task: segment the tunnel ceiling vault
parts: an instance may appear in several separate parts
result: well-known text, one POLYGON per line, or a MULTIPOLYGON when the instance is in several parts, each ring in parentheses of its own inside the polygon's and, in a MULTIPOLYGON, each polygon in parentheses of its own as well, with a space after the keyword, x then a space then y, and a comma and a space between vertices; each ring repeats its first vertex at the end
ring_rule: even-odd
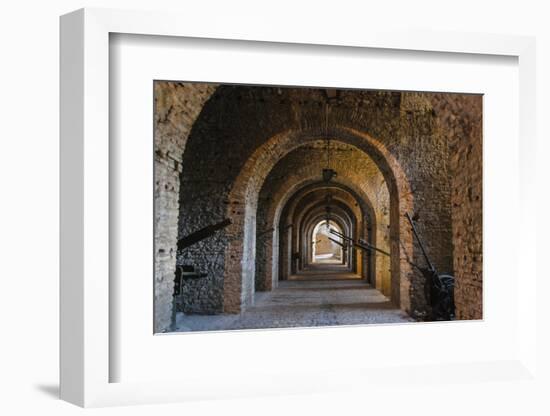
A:
MULTIPOLYGON (((312 215, 317 215, 322 212, 327 218, 342 213, 345 217, 350 225, 349 229, 354 228, 355 235, 357 234, 356 227, 360 227, 363 220, 363 216, 358 216, 356 212, 349 206, 345 200, 336 197, 332 199, 330 214, 327 215, 326 209, 327 205, 324 199, 313 201, 303 206, 300 212, 297 212, 296 220, 292 224, 296 229, 297 232, 308 226, 308 222, 312 215)), ((363 232, 362 234, 357 237, 363 237, 363 232)))
MULTIPOLYGON (((323 184, 317 184, 316 188, 311 188, 305 193, 300 189, 295 194, 290 197, 281 211, 281 218, 278 222, 282 227, 288 224, 297 224, 306 211, 314 205, 319 204, 327 205, 327 196, 330 192, 330 201, 339 201, 340 203, 345 204, 357 219, 369 219, 369 211, 365 212, 365 205, 369 202, 362 200, 358 200, 356 196, 344 188, 336 187, 327 187, 323 184)), ((275 220, 275 225, 277 225, 277 220, 275 220)))
MULTIPOLYGON (((259 193, 258 212, 258 219, 264 219, 262 209, 266 210, 265 221, 277 223, 282 210, 289 198, 298 190, 307 185, 311 189, 322 186, 322 171, 326 166, 325 142, 320 141, 313 141, 295 149, 279 160, 267 176, 259 193)), ((356 148, 334 140, 331 145, 334 150, 330 167, 338 172, 338 176, 326 185, 332 188, 340 186, 341 189, 354 190, 353 194, 363 210, 372 211, 376 207, 379 212, 387 211, 389 206, 389 193, 383 176, 377 166, 368 155, 356 148)))
MULTIPOLYGON (((200 313, 240 312, 250 304, 254 296, 257 267, 257 231, 274 228, 262 245, 266 254, 264 265, 273 276, 278 276, 282 256, 289 256, 293 252, 279 252, 280 240, 293 239, 293 227, 285 228, 303 214, 309 193, 324 192, 319 184, 324 157, 324 140, 330 138, 333 154, 330 167, 339 174, 327 188, 344 190, 348 196, 342 197, 361 225, 373 227, 370 233, 380 246, 386 244, 392 255, 387 265, 376 257, 377 270, 390 276, 385 292, 395 304, 413 315, 425 313, 424 279, 410 267, 410 261, 422 263, 421 252, 414 246, 410 228, 404 218, 404 214, 419 209, 424 221, 419 227, 432 256, 444 270, 452 270, 451 212, 449 174, 449 143, 453 135, 442 129, 430 94, 371 91, 340 91, 327 107, 326 90, 276 87, 214 86, 186 90, 190 95, 184 100, 175 95, 185 84, 168 82, 162 88, 155 86, 156 114, 155 141, 155 176, 170 179, 155 182, 155 195, 166 212, 155 217, 156 268, 155 299, 162 303, 173 285, 172 278, 175 264, 191 264, 209 276, 199 283, 190 283, 182 287, 187 299, 178 309, 200 313), (174 229, 179 237, 218 222, 230 217, 232 224, 211 238, 176 256, 176 236, 159 233, 174 229), (162 92, 169 97, 157 98, 162 92)), ((438 106, 448 112, 455 108, 438 106)), ((442 99, 452 101, 449 94, 442 99)))
POLYGON ((275 225, 285 226, 289 224, 299 224, 306 208, 324 199, 329 190, 335 199, 336 198, 346 202, 357 218, 365 221, 367 225, 365 231, 375 226, 376 219, 372 205, 365 194, 358 190, 356 191, 340 183, 334 181, 328 184, 321 182, 309 183, 297 189, 287 200, 280 214, 280 218, 275 218, 275 225))
POLYGON ((285 206, 280 210, 280 218, 275 218, 275 221, 284 224, 294 217, 295 213, 300 211, 301 205, 325 198, 327 193, 331 193, 333 197, 339 198, 348 202, 352 208, 362 216, 368 217, 371 213, 372 208, 369 201, 363 200, 355 191, 336 181, 332 181, 328 183, 320 181, 303 185, 292 194, 285 202, 285 206))
MULTIPOLYGON (((329 218, 337 217, 343 220, 346 226, 342 229, 352 231, 357 225, 357 219, 346 203, 339 200, 334 200, 332 204, 332 209, 329 218)), ((325 201, 319 201, 305 211, 302 221, 295 226, 300 227, 305 233, 316 219, 313 219, 321 216, 327 218, 325 201)))

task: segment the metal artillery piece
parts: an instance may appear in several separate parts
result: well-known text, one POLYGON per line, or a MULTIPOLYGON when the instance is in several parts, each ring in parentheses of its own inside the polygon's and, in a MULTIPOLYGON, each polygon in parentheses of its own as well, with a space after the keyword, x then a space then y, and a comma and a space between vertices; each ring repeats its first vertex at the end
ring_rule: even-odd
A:
POLYGON ((427 267, 421 267, 413 263, 410 263, 414 266, 426 277, 428 283, 426 286, 426 296, 431 305, 432 311, 432 320, 452 320, 455 316, 454 293, 454 286, 455 280, 453 276, 448 274, 439 274, 431 261, 419 236, 413 221, 408 212, 406 216, 411 225, 413 233, 420 247, 426 261, 427 267))
MULTIPOLYGON (((212 225, 207 226, 188 235, 178 240, 177 245, 177 250, 179 254, 184 250, 213 235, 219 230, 226 227, 232 223, 231 219, 227 219, 212 225)), ((181 290, 184 280, 192 280, 207 277, 207 273, 202 273, 199 271, 195 270, 195 266, 191 265, 176 265, 174 284, 174 296, 178 296, 181 294, 181 290)))
MULTIPOLYGON (((415 267, 425 276, 427 281, 425 294, 427 299, 431 306, 431 316, 432 320, 453 320, 455 311, 454 300, 454 284, 455 280, 452 275, 444 274, 439 274, 428 256, 424 246, 419 236, 413 221, 408 212, 406 216, 412 228, 413 233, 420 247, 428 267, 422 267, 410 261, 408 262, 415 267)), ((361 239, 357 241, 335 230, 329 231, 342 239, 344 244, 332 239, 330 239, 336 243, 369 252, 377 252, 390 257, 389 253, 361 239)))
POLYGON ((331 229, 330 232, 335 235, 341 238, 345 243, 341 243, 329 237, 330 240, 344 247, 350 246, 357 249, 370 252, 379 252, 387 256, 391 254, 369 243, 364 240, 360 239, 356 241, 349 237, 337 231, 338 230, 331 229))
POLYGON ((177 248, 178 252, 183 250, 215 234, 215 232, 226 227, 232 223, 231 219, 227 219, 215 224, 207 226, 184 237, 178 240, 177 244, 177 248))
POLYGON ((348 245, 339 241, 336 240, 330 237, 328 237, 329 240, 334 243, 340 246, 345 253, 348 249, 348 245))

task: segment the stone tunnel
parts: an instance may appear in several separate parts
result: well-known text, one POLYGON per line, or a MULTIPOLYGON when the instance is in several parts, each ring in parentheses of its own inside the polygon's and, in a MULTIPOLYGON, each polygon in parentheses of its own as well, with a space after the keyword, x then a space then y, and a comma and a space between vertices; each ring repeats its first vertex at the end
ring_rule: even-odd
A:
POLYGON ((424 251, 438 271, 454 276, 454 319, 482 319, 482 99, 481 95, 235 85, 160 81, 154 83, 155 111, 155 312, 155 332, 192 330, 428 321, 433 311, 428 288, 430 282, 420 269, 428 264, 424 251), (182 249, 178 243, 217 224, 222 225, 182 249), (424 247, 416 240, 406 214, 413 216, 424 247))

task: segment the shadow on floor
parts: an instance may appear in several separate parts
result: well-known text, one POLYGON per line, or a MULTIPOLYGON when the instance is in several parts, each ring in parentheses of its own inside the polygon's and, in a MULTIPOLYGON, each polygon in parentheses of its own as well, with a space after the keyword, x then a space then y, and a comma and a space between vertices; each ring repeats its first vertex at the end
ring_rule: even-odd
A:
POLYGON ((57 400, 59 399, 60 392, 59 385, 57 384, 37 384, 39 385, 35 385, 35 389, 41 392, 45 395, 57 400))

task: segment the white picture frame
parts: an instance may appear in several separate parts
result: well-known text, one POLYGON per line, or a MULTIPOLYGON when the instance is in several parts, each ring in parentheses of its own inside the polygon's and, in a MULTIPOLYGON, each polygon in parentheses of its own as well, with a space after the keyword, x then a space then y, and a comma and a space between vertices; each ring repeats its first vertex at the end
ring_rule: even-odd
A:
POLYGON ((499 55, 517 58, 519 70, 519 193, 518 258, 525 287, 536 287, 535 250, 531 249, 535 241, 536 219, 534 215, 535 188, 531 180, 535 173, 535 39, 528 37, 483 34, 381 31, 361 28, 329 34, 321 29, 304 32, 281 30, 278 26, 240 27, 238 34, 230 21, 209 27, 193 21, 173 13, 125 11, 101 9, 83 9, 61 17, 61 340, 61 398, 83 407, 182 401, 200 398, 235 397, 279 393, 319 392, 345 388, 354 383, 365 385, 398 376, 407 382, 431 383, 438 379, 438 373, 445 368, 457 380, 480 382, 473 374, 482 372, 485 378, 515 380, 532 379, 536 374, 536 305, 530 291, 517 288, 517 318, 520 322, 516 354, 505 360, 462 363, 442 361, 436 365, 419 362, 414 369, 369 368, 368 373, 344 368, 331 370, 332 381, 319 383, 317 373, 272 373, 264 379, 246 380, 227 376, 215 382, 205 376, 172 381, 112 382, 110 367, 119 358, 111 347, 110 312, 114 306, 110 297, 109 216, 110 163, 109 154, 109 35, 115 33, 256 42, 276 42, 282 44, 321 45, 392 50, 427 51, 442 54, 499 55), (344 385, 338 380, 354 380, 344 385))

